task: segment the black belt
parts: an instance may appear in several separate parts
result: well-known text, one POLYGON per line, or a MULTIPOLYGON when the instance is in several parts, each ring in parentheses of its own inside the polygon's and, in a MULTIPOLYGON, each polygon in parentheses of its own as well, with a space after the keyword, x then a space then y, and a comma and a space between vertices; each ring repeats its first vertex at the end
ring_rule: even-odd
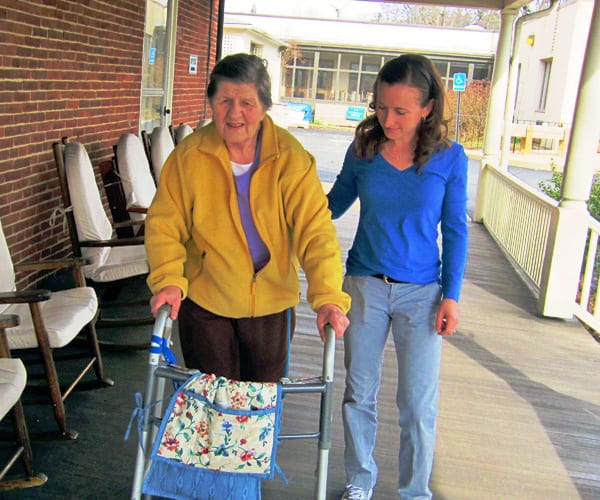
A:
POLYGON ((396 280, 384 274, 374 274, 373 277, 383 280, 386 284, 396 284, 407 283, 409 282, 396 280))

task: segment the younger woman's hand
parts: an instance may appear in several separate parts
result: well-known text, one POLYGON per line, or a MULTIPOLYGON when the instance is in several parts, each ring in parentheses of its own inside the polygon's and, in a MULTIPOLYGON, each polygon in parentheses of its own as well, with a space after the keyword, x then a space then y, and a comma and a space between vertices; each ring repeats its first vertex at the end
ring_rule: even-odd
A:
POLYGON ((459 322, 459 307, 457 302, 452 299, 443 299, 440 305, 436 320, 436 330, 439 335, 446 336, 454 334, 459 322))

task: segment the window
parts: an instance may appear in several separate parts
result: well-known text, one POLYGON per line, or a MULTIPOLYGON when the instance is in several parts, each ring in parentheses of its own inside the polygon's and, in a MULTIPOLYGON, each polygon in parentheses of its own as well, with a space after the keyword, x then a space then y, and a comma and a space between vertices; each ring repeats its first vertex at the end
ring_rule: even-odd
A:
POLYGON ((377 73, 382 65, 382 60, 381 56, 363 56, 362 65, 362 71, 365 72, 377 73))
POLYGON ((325 100, 331 100, 335 99, 334 81, 338 57, 336 53, 324 52, 320 52, 318 60, 317 85, 315 97, 316 99, 325 100))
POLYGON ((140 106, 140 118, 139 129, 150 131, 157 126, 170 124, 170 111, 172 100, 174 71, 173 64, 175 51, 176 27, 173 22, 174 10, 176 3, 171 0, 146 0, 146 6, 142 68, 142 88, 140 106))
POLYGON ((286 68, 284 76, 284 91, 283 96, 288 98, 293 96, 294 78, 294 68, 286 68))
POLYGON ((234 53, 234 41, 232 36, 225 36, 223 37, 222 46, 222 52, 223 56, 226 56, 231 54, 234 53))
POLYGON ((255 43, 256 42, 251 42, 250 45, 250 53, 256 56, 261 57, 262 57, 263 53, 263 45, 255 43))
POLYGON ((449 77, 449 71, 450 63, 447 61, 438 60, 432 59, 432 62, 439 74, 447 88, 452 88, 452 78, 449 77))
MULTIPOLYGON (((384 63, 396 57, 397 53, 375 53, 343 52, 328 50, 312 50, 308 47, 296 47, 288 52, 288 56, 284 61, 282 91, 283 97, 294 99, 323 100, 344 103, 359 103, 367 106, 371 101, 373 93, 373 86, 378 72, 384 63)), ((486 61, 463 59, 438 59, 432 61, 446 85, 452 86, 454 72, 465 72, 469 79, 486 79, 491 75, 493 60, 486 61)))
POLYGON ((295 75, 294 89, 293 93, 293 97, 308 98, 312 98, 312 80, 313 70, 301 69, 297 69, 295 75))
POLYGON ((319 70, 317 74, 317 80, 316 99, 330 99, 332 98, 331 94, 333 89, 333 71, 319 70))
POLYGON ((540 93, 538 108, 539 111, 545 111, 547 100, 551 69, 552 63, 552 59, 541 60, 542 68, 542 77, 540 93))
POLYGON ((314 56, 315 56, 314 52, 310 52, 306 50, 305 49, 297 58, 296 56, 295 62, 296 66, 313 68, 314 66, 314 56))
POLYGON ((491 65, 489 64, 475 63, 473 67, 473 80, 491 80, 491 65))
POLYGON ((464 73, 468 75, 469 73, 469 64, 466 62, 451 61, 453 62, 450 62, 450 68, 449 75, 452 79, 455 73, 464 73))

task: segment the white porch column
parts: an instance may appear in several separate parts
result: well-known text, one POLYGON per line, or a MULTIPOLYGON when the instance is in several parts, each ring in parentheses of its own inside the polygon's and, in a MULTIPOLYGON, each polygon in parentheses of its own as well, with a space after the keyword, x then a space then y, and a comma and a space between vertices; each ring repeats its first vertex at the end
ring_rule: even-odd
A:
MULTIPOLYGON (((509 64, 512 50, 514 22, 518 14, 518 8, 508 8, 501 11, 501 27, 496 54, 489 99, 487 119, 481 163, 480 174, 483 166, 488 163, 498 166, 503 125, 504 111, 508 86, 509 64)), ((484 175, 479 175, 478 186, 473 217, 473 221, 481 221, 483 214, 483 205, 485 198, 485 184, 484 175)))
POLYGON ((542 315, 567 318, 572 316, 574 298, 577 291, 581 262, 587 234, 587 221, 589 216, 586 204, 589 197, 600 136, 600 122, 598 115, 600 108, 600 2, 596 1, 594 6, 584 64, 580 81, 571 138, 566 159, 557 224, 550 239, 540 293, 539 305, 542 315))
POLYGON ((594 158, 597 158, 597 150, 600 138, 600 122, 598 114, 600 110, 600 2, 595 2, 590 28, 589 38, 580 81, 570 144, 567 153, 561 196, 562 200, 561 206, 567 206, 574 202, 586 203, 589 198, 590 188, 594 173, 594 158))

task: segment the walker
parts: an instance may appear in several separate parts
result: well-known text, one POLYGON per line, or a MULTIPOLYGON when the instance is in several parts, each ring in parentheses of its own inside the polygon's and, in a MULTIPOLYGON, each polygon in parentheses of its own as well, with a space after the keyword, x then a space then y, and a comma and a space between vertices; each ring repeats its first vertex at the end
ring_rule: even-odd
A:
MULTIPOLYGON (((196 370, 190 370, 177 366, 174 358, 168 347, 171 337, 172 321, 169 317, 170 309, 167 305, 160 307, 154 324, 149 352, 148 370, 144 397, 137 395, 137 407, 133 414, 142 420, 139 423, 139 438, 131 498, 136 500, 153 497, 142 493, 144 478, 151 464, 151 450, 159 432, 159 428, 164 417, 162 401, 170 397, 165 391, 165 380, 172 380, 175 384, 187 381, 192 377, 200 373, 196 370)), ((320 405, 319 428, 315 432, 309 433, 284 434, 280 433, 276 436, 276 440, 293 439, 318 439, 318 450, 314 496, 315 500, 325 500, 326 494, 329 454, 331 443, 330 434, 332 415, 332 394, 334 375, 335 351, 335 332, 331 326, 327 325, 323 357, 322 376, 310 379, 281 379, 278 384, 282 395, 298 393, 320 393, 320 405)))

